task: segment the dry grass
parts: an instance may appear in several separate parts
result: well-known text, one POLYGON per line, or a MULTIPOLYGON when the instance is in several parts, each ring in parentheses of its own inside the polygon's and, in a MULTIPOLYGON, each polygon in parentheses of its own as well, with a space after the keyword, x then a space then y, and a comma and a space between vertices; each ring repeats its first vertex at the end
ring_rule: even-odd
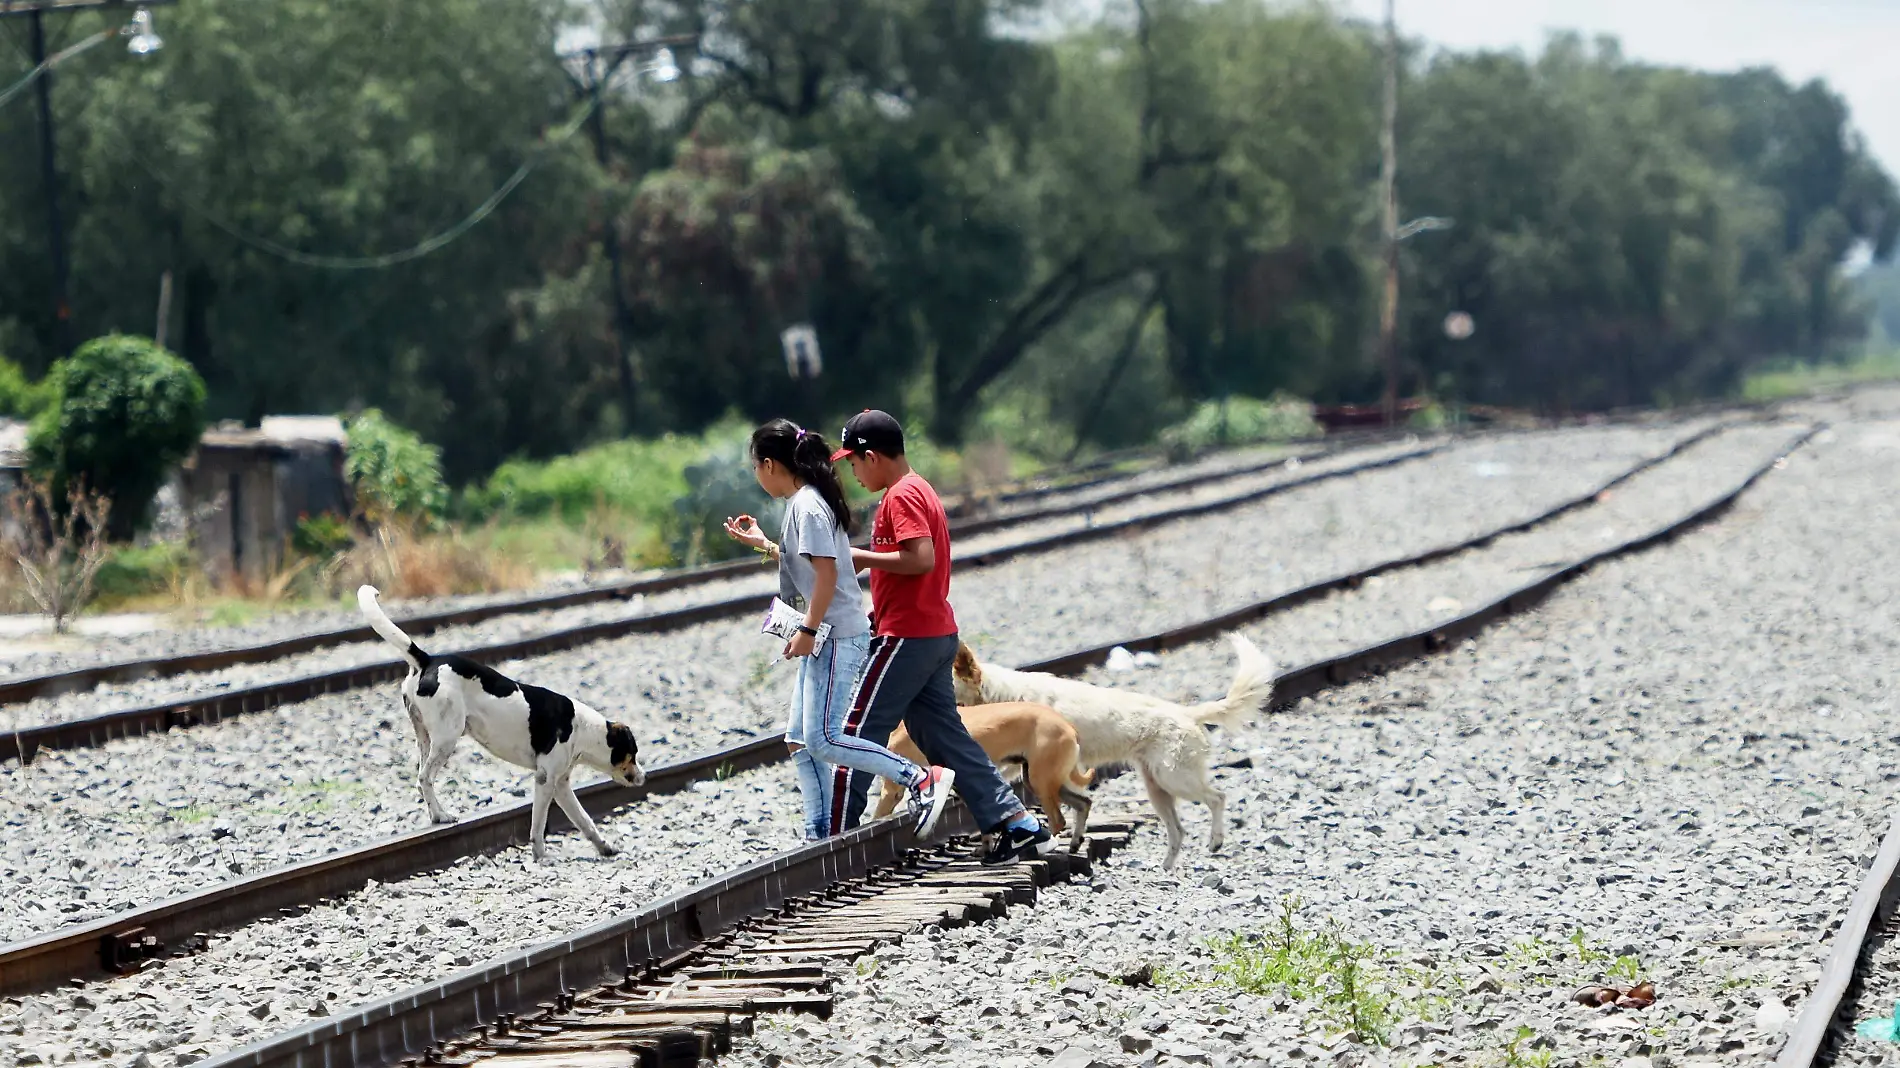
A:
POLYGON ((87 492, 82 485, 69 488, 64 514, 57 509, 50 482, 27 476, 8 495, 6 520, 0 539, 16 590, 53 621, 56 633, 65 633, 69 620, 90 602, 95 591, 95 580, 108 555, 106 526, 111 504, 104 496, 87 492))
POLYGON ((390 522, 379 525, 373 534, 333 559, 322 571, 323 586, 333 594, 350 591, 363 584, 375 585, 386 597, 415 598, 506 591, 531 586, 535 573, 522 563, 485 551, 471 543, 460 530, 452 528, 441 532, 423 532, 410 525, 390 522))

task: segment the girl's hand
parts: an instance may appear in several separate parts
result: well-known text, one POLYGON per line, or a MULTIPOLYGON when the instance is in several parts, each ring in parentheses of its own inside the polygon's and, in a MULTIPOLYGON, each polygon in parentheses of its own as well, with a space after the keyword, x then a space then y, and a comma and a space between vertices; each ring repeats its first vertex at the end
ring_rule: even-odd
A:
POLYGON ((768 541, 755 519, 747 514, 736 517, 728 517, 725 521, 724 527, 730 537, 756 550, 763 549, 768 541))
POLYGON ((795 634, 785 647, 783 652, 784 658, 793 659, 812 655, 815 645, 815 637, 801 631, 795 634))

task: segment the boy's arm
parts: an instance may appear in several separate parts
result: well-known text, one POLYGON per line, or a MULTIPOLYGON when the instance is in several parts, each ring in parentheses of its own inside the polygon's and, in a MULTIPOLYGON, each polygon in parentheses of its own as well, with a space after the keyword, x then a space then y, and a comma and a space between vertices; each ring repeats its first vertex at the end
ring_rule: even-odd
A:
POLYGON ((853 547, 852 559, 855 570, 870 568, 905 575, 924 575, 934 570, 935 562, 933 538, 923 537, 902 541, 896 552, 879 552, 853 547))

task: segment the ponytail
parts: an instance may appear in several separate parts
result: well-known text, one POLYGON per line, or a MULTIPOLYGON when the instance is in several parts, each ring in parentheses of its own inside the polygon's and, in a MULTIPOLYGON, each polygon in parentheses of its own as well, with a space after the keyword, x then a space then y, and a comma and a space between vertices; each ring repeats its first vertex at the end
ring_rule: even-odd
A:
POLYGON ((750 440, 750 451, 755 460, 773 460, 785 467, 804 483, 816 489, 831 511, 837 524, 848 534, 854 533, 855 519, 830 459, 832 448, 818 432, 803 429, 788 420, 781 418, 769 421, 755 430, 750 440))

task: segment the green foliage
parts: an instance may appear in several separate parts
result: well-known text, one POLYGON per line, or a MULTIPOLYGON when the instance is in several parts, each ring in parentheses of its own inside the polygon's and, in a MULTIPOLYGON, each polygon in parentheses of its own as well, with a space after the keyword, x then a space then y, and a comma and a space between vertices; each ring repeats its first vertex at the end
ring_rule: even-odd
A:
POLYGON ((294 529, 291 541, 293 550, 303 555, 320 558, 328 558, 346 550, 354 543, 354 534, 347 520, 330 513, 321 513, 314 516, 300 517, 294 529))
POLYGON ((166 594, 176 588, 191 574, 194 564, 187 546, 181 542, 160 542, 145 546, 119 546, 112 551, 100 568, 95 579, 96 599, 101 606, 108 607, 166 594))
POLYGON ((18 364, 0 357, 0 417, 32 421, 56 399, 48 381, 32 382, 18 364))
POLYGON ((577 526, 596 508, 603 506, 654 521, 671 512, 673 502, 687 492, 683 470, 715 445, 744 441, 751 426, 733 417, 714 425, 701 435, 666 435, 651 439, 608 442, 570 455, 543 461, 516 459, 503 464, 480 486, 469 489, 462 502, 467 513, 474 518, 555 516, 577 526))
POLYGON ((682 471, 688 491, 675 501, 675 524, 671 541, 675 559, 688 565, 749 555, 752 551, 724 534, 724 519, 744 513, 754 515, 768 532, 777 530, 784 506, 763 492, 752 473, 746 445, 736 442, 717 445, 682 471))
MULTIPOLYGON (((696 426, 735 406, 758 419, 785 413, 787 383, 778 332, 795 322, 813 320, 825 339, 826 374, 868 386, 889 375, 874 356, 843 341, 854 327, 843 319, 852 309, 832 306, 833 295, 869 285, 875 262, 875 235, 840 182, 837 166, 826 151, 785 150, 755 138, 727 140, 710 121, 679 152, 672 167, 642 181, 623 225, 627 293, 631 311, 647 342, 643 346, 650 382, 664 394, 671 408, 696 426)), ((811 420, 817 412, 794 413, 811 420)))
MULTIPOLYGON (((206 378, 208 410, 219 418, 374 407, 438 445, 449 482, 475 484, 511 457, 539 461, 621 438, 694 437, 729 411, 818 422, 867 405, 896 411, 947 448, 994 437, 1035 458, 1147 442, 1215 397, 1372 401, 1380 386, 1374 351, 1379 40, 1333 7, 1236 0, 1145 0, 1025 35, 1017 26, 1055 13, 1035 0, 863 0, 814 15, 800 0, 523 0, 197 0, 162 13, 167 49, 138 59, 100 47, 61 67, 86 92, 56 93, 79 337, 150 319, 153 280, 171 272, 173 343, 206 378), (576 107, 554 44, 577 21, 619 36, 719 27, 674 83, 617 84, 601 117, 607 163, 596 163, 586 137, 546 144, 576 107), (496 210, 445 250, 381 270, 329 271, 287 262, 267 247, 352 256, 405 250, 457 222, 531 158, 538 167, 496 210), (785 379, 777 332, 799 320, 818 326, 827 373, 808 387, 785 379), (608 249, 620 254, 639 402, 625 411, 608 249)), ((1403 71, 1400 199, 1406 213, 1454 216, 1458 226, 1404 244, 1400 347, 1408 383, 1447 402, 1579 409, 1735 392, 1749 373, 1780 359, 1822 360, 1854 349, 1870 311, 1899 339, 1895 275, 1880 264, 1850 286, 1839 266, 1857 246, 1885 261, 1900 236, 1900 199, 1830 89, 1759 70, 1722 74, 1634 64, 1607 47, 1560 37, 1540 56, 1435 50, 1403 71), (1472 313, 1478 333, 1454 343, 1440 329, 1449 310, 1472 313)), ((0 347, 34 374, 60 359, 39 202, 0 200, 0 347)), ((0 153, 0 189, 37 188, 34 153, 0 153)), ((32 144, 33 108, 0 108, 0 145, 32 144)), ((62 16, 74 39, 125 17, 116 9, 62 16)), ((35 410, 26 385, 0 369, 0 409, 35 410)))
MULTIPOLYGON (((1276 929, 1259 934, 1237 933, 1210 941, 1205 948, 1212 960, 1211 969, 1216 986, 1257 994, 1283 993, 1290 999, 1316 1001, 1335 1023, 1358 1034, 1363 1041, 1389 1045, 1395 1025, 1408 1014, 1428 1018, 1442 1008, 1442 999, 1427 995, 1408 1002, 1395 993, 1400 981, 1377 948, 1351 939, 1336 922, 1319 931, 1306 928, 1298 921, 1299 900, 1283 899, 1276 929)), ((1160 985, 1180 987, 1197 984, 1185 972, 1159 969, 1155 978, 1160 985)), ((1403 977, 1417 987, 1429 989, 1436 977, 1421 973, 1403 977)))
POLYGON ((1554 1048, 1546 1044, 1540 1045, 1535 1031, 1527 1026, 1520 1025, 1504 1045, 1504 1068, 1549 1068, 1554 1058, 1554 1048))
POLYGON ((1322 430, 1313 418, 1311 405, 1283 395, 1266 402, 1244 397, 1201 403, 1187 419, 1162 433, 1160 438, 1171 451, 1181 455, 1191 455, 1208 449, 1263 442, 1300 440, 1320 436, 1322 430))
POLYGON ((105 495, 112 503, 109 525, 115 537, 125 538, 145 524, 153 498, 172 468, 195 448, 204 427, 205 384, 193 368, 147 339, 114 334, 85 343, 74 355, 55 364, 46 381, 52 400, 33 422, 28 442, 36 465, 51 472, 56 500, 65 498, 68 486, 77 484, 105 495))
POLYGON ((1793 86, 1771 71, 1711 74, 1633 64, 1609 42, 1590 47, 1574 36, 1560 36, 1535 60, 1512 54, 1440 54, 1407 90, 1401 123, 1407 210, 1456 217, 1456 229, 1406 243, 1406 350, 1433 389, 1469 401, 1586 409, 1728 393, 1756 365, 1786 355, 1815 358, 1847 347, 1865 329, 1866 315, 1839 277, 1840 265, 1858 243, 1886 258, 1900 233, 1900 193, 1852 134, 1843 102, 1819 82, 1793 86), (1444 339, 1439 324, 1454 309, 1471 313, 1478 331, 1462 342, 1444 339))
POLYGON ((576 528, 590 522, 603 510, 660 536, 668 559, 654 562, 694 562, 730 558, 746 551, 723 534, 723 519, 743 512, 759 517, 769 530, 775 529, 777 506, 758 486, 745 453, 752 424, 730 415, 699 435, 668 435, 655 439, 612 442, 548 461, 515 460, 501 466, 483 485, 464 493, 460 510, 466 519, 495 520, 552 517, 576 528))
POLYGON ((1777 361, 1748 376, 1740 391, 1743 398, 1752 401, 1764 401, 1805 395, 1865 382, 1900 381, 1900 350, 1878 353, 1870 353, 1852 361, 1811 363, 1792 361, 1777 361))
POLYGON ((439 516, 447 503, 447 492, 441 473, 440 449, 423 441, 418 435, 395 424, 374 408, 348 419, 345 473, 356 493, 359 506, 378 521, 395 518, 427 519, 439 516))

